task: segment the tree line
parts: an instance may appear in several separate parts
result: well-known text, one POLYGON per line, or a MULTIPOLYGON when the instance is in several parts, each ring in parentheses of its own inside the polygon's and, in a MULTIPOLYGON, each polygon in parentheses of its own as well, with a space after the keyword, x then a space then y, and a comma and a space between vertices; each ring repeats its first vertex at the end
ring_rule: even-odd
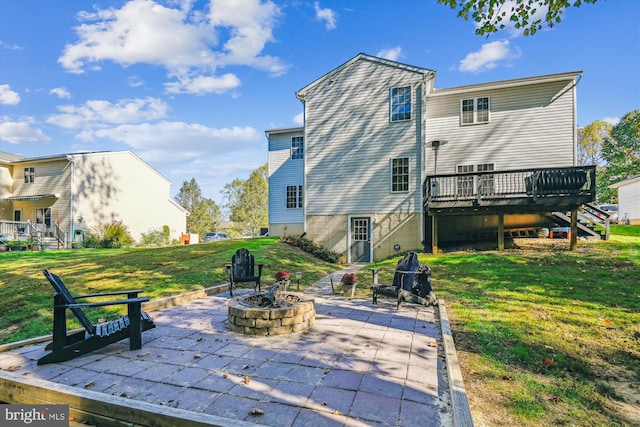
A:
POLYGON ((223 203, 221 207, 212 199, 203 197, 201 190, 194 177, 189 181, 185 181, 174 199, 190 213, 187 217, 187 232, 203 235, 208 232, 217 231, 224 231, 234 237, 259 235, 261 228, 268 228, 268 164, 264 165, 253 171, 247 180, 236 179, 226 185, 221 192, 223 196, 223 203), (223 225, 225 217, 229 219, 229 223, 223 230, 223 225))
POLYGON ((617 193, 615 189, 608 188, 610 185, 640 174, 640 110, 635 110, 628 113, 615 125, 599 120, 595 121, 579 130, 578 141, 578 165, 596 165, 596 204, 617 203, 617 193))

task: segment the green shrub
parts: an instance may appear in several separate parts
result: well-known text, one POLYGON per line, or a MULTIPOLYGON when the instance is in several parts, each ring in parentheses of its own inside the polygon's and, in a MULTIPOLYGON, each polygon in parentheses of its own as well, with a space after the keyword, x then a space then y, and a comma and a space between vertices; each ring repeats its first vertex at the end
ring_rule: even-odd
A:
POLYGON ((119 248, 131 246, 134 242, 126 226, 120 221, 114 221, 108 224, 101 224, 95 227, 85 235, 84 246, 94 248, 119 248))
POLYGON ((168 246, 170 243, 170 227, 164 224, 162 230, 158 229, 151 229, 146 233, 141 233, 141 238, 139 244, 141 246, 168 246))
POLYGON ((324 261, 332 263, 338 263, 342 255, 323 247, 304 237, 297 237, 286 234, 281 237, 281 242, 297 247, 306 252, 324 261))

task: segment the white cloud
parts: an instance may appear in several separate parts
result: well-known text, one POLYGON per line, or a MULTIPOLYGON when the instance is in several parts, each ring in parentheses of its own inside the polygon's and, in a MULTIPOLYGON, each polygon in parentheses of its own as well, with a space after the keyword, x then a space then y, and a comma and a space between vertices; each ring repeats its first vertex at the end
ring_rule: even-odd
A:
POLYGON ((138 87, 144 85, 145 82, 138 76, 130 76, 128 79, 128 85, 131 87, 138 87))
POLYGON ((169 108, 167 104, 163 101, 152 97, 148 97, 143 99, 129 99, 121 100, 114 104, 107 101, 99 100, 90 100, 79 106, 68 105, 56 107, 62 114, 56 114, 49 117, 46 122, 65 128, 71 129, 101 127, 107 125, 116 124, 135 123, 148 120, 157 120, 165 117, 169 108))
POLYGON ((325 28, 329 31, 336 28, 336 23, 337 17, 336 12, 328 8, 320 8, 319 2, 314 2, 314 7, 316 15, 316 20, 325 22, 325 28))
POLYGON ((65 87, 57 87, 59 88, 54 88, 49 91, 49 94, 57 95, 59 98, 66 99, 70 99, 71 95, 65 87))
POLYGON ((218 94, 223 93, 240 85, 240 80, 233 74, 229 73, 220 77, 204 76, 197 76, 192 79, 185 76, 181 76, 178 81, 165 83, 166 91, 169 93, 184 93, 200 95, 207 93, 214 93, 218 94))
POLYGON ((52 140, 39 129, 33 126, 33 118, 28 118, 20 122, 9 121, 2 118, 3 122, 0 122, 0 139, 8 142, 12 144, 19 144, 25 142, 47 143, 52 140))
POLYGON ((113 8, 77 14, 82 24, 75 29, 80 41, 67 45, 58 61, 68 72, 81 73, 103 61, 112 61, 123 66, 141 63, 163 66, 170 77, 177 78, 177 82, 166 85, 176 93, 191 93, 198 88, 218 93, 235 85, 228 85, 229 75, 215 77, 218 67, 233 65, 244 65, 267 71, 275 75, 282 74, 286 68, 279 58, 261 54, 267 42, 273 41, 272 29, 276 25, 280 10, 271 0, 210 0, 210 11, 208 15, 192 10, 192 2, 183 1, 180 9, 164 6, 152 0, 131 0, 118 9, 113 8), (195 81, 202 83, 181 88, 182 80, 191 83, 195 81), (211 83, 220 80, 225 84, 211 83), (215 91, 209 88, 216 86, 215 91))
POLYGON ((143 158, 151 163, 168 164, 196 160, 202 156, 215 155, 237 151, 245 151, 259 148, 264 135, 251 127, 237 127, 216 129, 197 124, 162 121, 154 124, 146 123, 134 125, 122 125, 106 129, 88 130, 81 132, 76 138, 87 141, 93 141, 97 139, 107 139, 125 144, 130 147, 143 158))
POLYGON ((293 117, 294 124, 295 123, 301 126, 304 126, 304 113, 301 113, 293 117))
POLYGON ((376 55, 378 57, 384 58, 389 60, 398 61, 401 56, 402 51, 401 47, 397 46, 392 48, 384 49, 378 52, 376 55))
POLYGON ((479 51, 470 53, 462 60, 460 62, 458 69, 463 72, 471 72, 476 73, 490 70, 496 67, 500 61, 504 61, 518 58, 521 54, 516 48, 515 52, 510 50, 510 43, 507 39, 503 41, 497 41, 485 44, 482 47, 479 51))
POLYGON ((602 118, 602 121, 615 125, 619 123, 620 122, 620 118, 618 117, 606 117, 602 118))
POLYGON ((5 105, 17 105, 20 101, 20 97, 18 93, 11 90, 9 85, 3 84, 5 85, 0 85, 0 104, 5 105))

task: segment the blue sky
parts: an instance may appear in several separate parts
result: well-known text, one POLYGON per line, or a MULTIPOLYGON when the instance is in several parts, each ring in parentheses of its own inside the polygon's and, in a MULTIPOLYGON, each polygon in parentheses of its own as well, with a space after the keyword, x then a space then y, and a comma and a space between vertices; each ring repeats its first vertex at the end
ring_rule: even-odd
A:
POLYGON ((0 151, 32 157, 82 151, 131 150, 173 182, 171 196, 175 195, 185 180, 196 179, 206 197, 222 203, 221 189, 236 178, 246 179, 252 171, 268 161, 265 130, 301 125, 302 105, 294 93, 361 52, 437 71, 435 86, 440 88, 571 71, 584 71, 577 89, 578 123, 581 127, 597 120, 616 121, 626 113, 640 107, 640 0, 603 0, 567 10, 560 24, 527 38, 508 28, 488 37, 474 35, 475 24, 457 17, 455 11, 432 0, 285 1, 245 0, 105 0, 79 1, 47 0, 0 0, 0 151))

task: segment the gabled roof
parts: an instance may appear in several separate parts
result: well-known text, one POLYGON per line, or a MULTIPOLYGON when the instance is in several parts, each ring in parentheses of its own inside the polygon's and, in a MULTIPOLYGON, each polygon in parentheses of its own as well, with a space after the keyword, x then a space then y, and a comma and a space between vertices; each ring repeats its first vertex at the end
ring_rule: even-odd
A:
POLYGON ((365 60, 411 72, 427 75, 435 76, 435 72, 436 71, 420 67, 409 65, 394 61, 373 56, 363 53, 359 53, 358 55, 334 69, 328 73, 296 92, 296 97, 304 101, 305 93, 316 86, 327 80, 344 69, 349 67, 359 61, 365 60))
POLYGON ((640 175, 636 175, 630 177, 626 179, 610 185, 607 187, 614 189, 618 188, 622 186, 631 184, 636 182, 640 182, 640 175))
POLYGON ((570 72, 530 77, 476 84, 449 88, 439 89, 434 88, 432 92, 427 96, 431 97, 455 94, 484 90, 499 89, 528 85, 554 82, 559 81, 574 81, 582 75, 582 71, 574 71, 570 72))

